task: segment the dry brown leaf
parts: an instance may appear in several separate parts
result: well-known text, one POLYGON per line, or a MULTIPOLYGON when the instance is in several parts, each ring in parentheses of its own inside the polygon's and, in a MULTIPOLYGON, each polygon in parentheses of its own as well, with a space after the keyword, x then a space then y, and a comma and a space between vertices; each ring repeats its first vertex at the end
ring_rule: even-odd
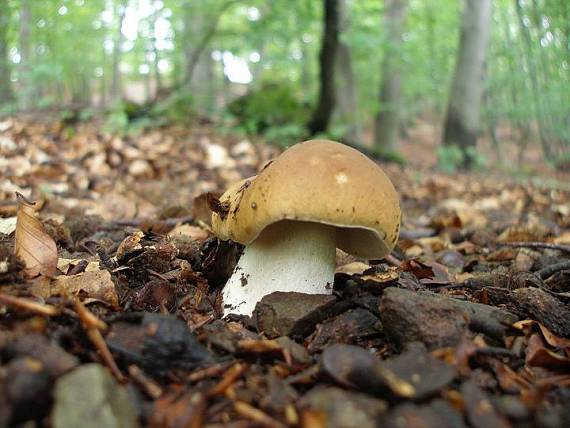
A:
POLYGON ((371 268, 371 266, 365 263, 356 261, 337 267, 335 271, 336 274, 347 274, 345 275, 363 274, 367 270, 371 268))
POLYGON ((13 232, 15 231, 17 218, 15 217, 9 217, 7 218, 0 218, 0 233, 7 235, 9 235, 13 232))
POLYGON ((118 306, 118 296, 109 272, 105 270, 87 271, 76 275, 64 276, 59 276, 51 279, 44 279, 36 282, 31 289, 32 293, 42 297, 47 298, 55 295, 66 296, 78 296, 86 303, 97 301, 101 301, 109 304, 113 306, 118 306))
POLYGON ((558 354, 545 348, 544 343, 540 335, 535 333, 530 336, 525 361, 528 366, 534 366, 558 369, 566 369, 570 367, 570 358, 558 354))
POLYGON ((557 336, 540 323, 536 321, 532 320, 522 320, 517 322, 512 326, 515 328, 523 331, 533 326, 538 326, 544 338, 549 345, 558 348, 570 348, 570 339, 565 338, 557 336))
POLYGON ((177 226, 166 235, 170 238, 182 237, 186 237, 200 242, 205 240, 208 236, 208 232, 202 228, 186 224, 182 224, 177 226))
POLYGON ((24 274, 28 277, 35 277, 39 275, 51 276, 55 274, 58 260, 57 246, 52 237, 48 235, 43 226, 36 216, 35 207, 35 203, 28 202, 21 194, 17 193, 18 203, 17 222, 15 234, 15 254, 25 263, 24 274))

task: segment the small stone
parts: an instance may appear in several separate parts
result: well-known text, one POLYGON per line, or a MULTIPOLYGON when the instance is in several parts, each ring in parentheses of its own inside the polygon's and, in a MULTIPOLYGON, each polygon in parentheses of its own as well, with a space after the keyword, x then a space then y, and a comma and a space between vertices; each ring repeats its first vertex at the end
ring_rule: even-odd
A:
POLYGON ((267 337, 274 338, 279 336, 304 337, 311 333, 314 329, 316 324, 339 313, 343 312, 346 308, 338 304, 337 299, 331 295, 309 294, 290 292, 274 292, 264 297, 257 304, 254 313, 258 331, 264 332, 267 337))
POLYGON ((455 369, 450 365, 432 356, 425 349, 421 344, 416 344, 417 346, 410 346, 409 350, 396 357, 381 362, 382 365, 400 379, 407 382, 412 385, 415 391, 413 398, 417 400, 421 400, 434 395, 454 380, 457 374, 455 369))
POLYGON ((19 423, 30 420, 39 419, 45 415, 49 409, 51 393, 51 380, 49 374, 44 370, 44 366, 39 360, 28 357, 19 357, 11 361, 5 368, 4 386, 0 392, 7 403, 9 408, 11 424, 16 425, 19 423))
POLYGON ((460 389, 462 395, 466 406, 465 411, 467 415, 467 419, 473 428, 484 428, 489 427, 506 428, 510 426, 507 420, 499 414, 493 406, 487 394, 478 386, 472 381, 468 381, 463 383, 460 389))
POLYGON ((466 333, 469 320, 467 312, 446 299, 430 293, 416 293, 406 290, 395 288, 388 288, 384 292, 380 302, 381 319, 385 334, 396 347, 401 348, 407 343, 420 340, 429 350, 456 345, 466 333))
POLYGON ((328 428, 374 428, 378 426, 378 422, 386 411, 388 405, 382 400, 372 398, 360 393, 348 391, 335 387, 330 387, 326 388, 316 388, 310 391, 301 398, 298 403, 301 408, 315 410, 325 413, 325 426, 328 428))
POLYGON ((31 357, 41 362, 45 371, 53 378, 58 377, 75 368, 79 363, 78 358, 72 355, 67 352, 54 342, 39 334, 32 333, 15 337, 6 346, 2 352, 9 358, 20 357, 31 357))
POLYGON ((116 428, 139 427, 134 407, 125 388, 119 385, 107 371, 102 366, 95 364, 86 364, 60 378, 56 383, 54 397, 55 402, 52 417, 53 428, 97 428, 101 427, 116 428))
POLYGON ((437 399, 426 405, 417 405, 409 403, 399 405, 386 416, 381 422, 380 426, 388 428, 406 428, 410 427, 433 428, 462 428, 466 427, 462 415, 455 410, 450 404, 443 400, 437 399))
POLYGON ((340 315, 324 322, 317 327, 308 346, 309 352, 315 352, 322 351, 327 345, 340 343, 349 344, 358 344, 360 338, 372 335, 377 334, 381 331, 379 318, 367 310, 360 308, 356 308, 347 311, 340 315))
POLYGON ((215 361, 213 356, 196 338, 190 331, 185 322, 172 315, 167 315, 144 313, 144 315, 136 314, 128 321, 117 321, 112 324, 111 330, 106 339, 107 343, 112 351, 120 355, 130 363, 140 365, 145 371, 162 375, 173 369, 185 369, 190 370, 200 366, 210 364, 215 361))

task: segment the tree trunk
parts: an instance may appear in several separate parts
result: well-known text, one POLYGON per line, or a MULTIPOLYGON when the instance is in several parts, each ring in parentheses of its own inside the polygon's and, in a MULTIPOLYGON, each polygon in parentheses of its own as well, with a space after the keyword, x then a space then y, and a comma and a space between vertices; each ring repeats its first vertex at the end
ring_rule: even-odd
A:
POLYGON ((13 100, 13 94, 11 89, 10 72, 10 68, 8 56, 7 37, 9 18, 9 12, 7 7, 0 7, 0 104, 9 102, 13 100))
POLYGON ((19 41, 20 64, 19 62, 18 73, 20 103, 20 107, 24 110, 28 110, 32 105, 32 83, 30 77, 30 37, 31 15, 31 6, 29 0, 21 0, 20 18, 19 41))
MULTIPOLYGON (((337 96, 336 101, 338 114, 344 121, 349 123, 349 127, 343 138, 345 140, 353 144, 362 144, 362 137, 358 111, 358 105, 355 76, 353 71, 352 62, 352 56, 350 48, 346 42, 340 40, 338 47, 337 64, 339 76, 337 96)), ((342 34, 348 30, 349 22, 347 14, 347 0, 340 0, 339 8, 340 33, 342 34)))
POLYGON ((115 11, 118 17, 118 27, 116 30, 116 34, 113 46, 112 80, 111 87, 111 101, 119 101, 122 97, 121 92, 120 69, 119 69, 121 54, 121 48, 123 43, 124 37, 122 33, 122 27, 126 13, 127 3, 128 2, 122 1, 117 2, 115 11))
POLYGON ((552 156, 549 139, 545 128, 547 123, 545 109, 538 79, 537 67, 533 55, 533 46, 532 39, 529 28, 525 24, 524 15, 519 0, 514 0, 520 28, 525 46, 526 54, 525 58, 534 99, 537 116, 539 136, 542 150, 547 160, 551 160, 552 156))
POLYGON ((335 105, 335 63, 338 49, 339 29, 339 0, 324 0, 324 24, 322 45, 319 58, 320 68, 320 87, 318 104, 311 120, 307 126, 311 135, 326 131, 335 105))
MULTIPOLYGON (((235 4, 237 0, 228 0, 218 9, 210 20, 206 26, 203 21, 199 27, 199 34, 201 38, 197 39, 193 38, 193 41, 187 42, 185 53, 185 74, 183 82, 184 85, 189 85, 192 81, 194 73, 203 52, 207 50, 208 45, 217 32, 221 19, 225 11, 235 4)), ((186 16, 185 23, 188 36, 197 32, 194 24, 204 17, 196 17, 195 12, 190 3, 186 3, 186 16)))
MULTIPOLYGON (((507 63, 509 72, 512 76, 516 76, 519 69, 523 70, 522 61, 523 53, 521 53, 518 45, 512 40, 511 31, 511 25, 509 13, 507 12, 500 18, 504 25, 503 29, 505 45, 509 53, 507 56, 507 63)), ((528 122, 517 117, 513 121, 514 126, 518 132, 517 140, 518 152, 518 166, 522 164, 523 157, 528 141, 528 137, 530 133, 530 126, 528 122)), ((525 90, 529 87, 525 84, 521 89, 514 78, 510 82, 510 97, 513 106, 518 106, 520 101, 519 93, 520 89, 525 90)))
MULTIPOLYGON (((158 16, 159 10, 155 9, 152 15, 151 20, 151 31, 152 31, 150 39, 151 47, 151 51, 153 55, 154 74, 155 76, 156 86, 155 99, 162 92, 163 88, 162 77, 160 71, 159 62, 160 60, 159 55, 159 51, 157 47, 156 30, 156 23, 158 16)), ((150 91, 149 94, 150 97, 150 91)))
POLYGON ((468 149, 476 146, 480 123, 480 111, 483 82, 483 74, 491 22, 491 0, 465 0, 461 26, 461 34, 453 82, 449 99, 444 129, 444 144, 460 146, 464 156, 463 166, 468 169, 471 165, 471 159, 468 149))
POLYGON ((387 43, 382 62, 382 77, 379 97, 380 101, 380 110, 375 119, 375 131, 374 142, 376 149, 385 152, 395 151, 397 145, 401 120, 401 110, 402 106, 401 93, 401 64, 399 51, 401 46, 407 7, 407 0, 384 0, 385 9, 384 16, 384 22, 387 32, 387 43))

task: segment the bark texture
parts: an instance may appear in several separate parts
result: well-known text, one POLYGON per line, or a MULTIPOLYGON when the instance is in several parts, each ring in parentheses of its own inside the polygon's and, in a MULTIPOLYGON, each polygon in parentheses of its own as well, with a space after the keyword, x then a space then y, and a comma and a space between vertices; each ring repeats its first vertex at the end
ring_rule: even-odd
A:
POLYGON ((385 7, 384 22, 387 32, 387 45, 382 64, 382 76, 380 92, 380 110, 375 119, 375 145, 377 149, 386 152, 396 150, 401 120, 401 65, 400 51, 407 9, 407 0, 384 0, 385 7))
POLYGON ((10 84, 10 70, 8 58, 7 37, 9 18, 9 11, 7 7, 0 7, 0 104, 11 101, 13 97, 10 84))
POLYGON ((119 2, 116 6, 116 11, 118 18, 118 25, 114 42, 113 51, 111 94, 111 100, 116 101, 121 99, 121 93, 120 70, 119 68, 121 55, 121 49, 124 39, 122 32, 122 26, 125 18, 127 2, 119 2))
POLYGON ((20 106, 24 111, 30 108, 32 104, 32 88, 30 80, 30 36, 31 14, 31 5, 29 0, 22 0, 20 10, 19 46, 20 60, 18 68, 18 81, 20 106))
POLYGON ((322 45, 319 58, 320 70, 320 87, 318 105, 311 120, 307 125, 311 135, 326 131, 335 105, 335 64, 339 42, 339 0, 324 0, 324 27, 322 45))
MULTIPOLYGON (((336 99, 336 115, 343 121, 348 123, 348 128, 343 138, 347 142, 354 144, 361 144, 362 138, 362 133, 359 121, 358 102, 355 77, 352 62, 352 54, 349 45, 341 38, 339 41, 337 59, 336 63, 338 71, 338 87, 336 99)), ((340 0, 339 8, 340 35, 348 31, 349 23, 347 8, 347 0, 340 0)))
POLYGON ((465 0, 461 24, 461 34, 453 82, 447 109, 444 131, 444 145, 457 145, 463 151, 464 157, 463 167, 469 168, 471 161, 468 148, 475 147, 480 127, 480 111, 482 96, 484 68, 490 31, 491 17, 491 0, 465 0))

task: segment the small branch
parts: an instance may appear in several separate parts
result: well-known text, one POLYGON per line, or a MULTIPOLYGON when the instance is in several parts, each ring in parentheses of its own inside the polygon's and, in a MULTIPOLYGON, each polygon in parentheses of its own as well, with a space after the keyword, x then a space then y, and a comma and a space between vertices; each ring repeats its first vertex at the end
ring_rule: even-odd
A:
POLYGON ((536 275, 540 277, 541 279, 545 280, 549 278, 556 273, 565 270, 570 270, 570 261, 566 261, 568 262, 563 262, 554 264, 546 267, 536 272, 536 275))
POLYGON ((81 323, 87 334, 90 340, 97 350, 104 363, 108 366, 112 373, 119 382, 124 382, 125 378, 119 369, 101 333, 101 330, 105 330, 108 326, 106 324, 91 313, 78 298, 75 302, 75 308, 81 323))
POLYGON ((548 243, 540 242, 526 242, 522 241, 518 242, 496 243, 500 246, 515 247, 524 247, 534 249, 546 249, 557 250, 565 253, 570 255, 570 246, 561 244, 548 243))
POLYGON ((234 404, 234 409, 239 415, 248 419, 263 426, 274 427, 284 427, 285 425, 276 420, 260 410, 243 401, 236 401, 234 404))
POLYGON ((237 363, 229 368, 220 381, 220 382, 207 392, 206 395, 208 397, 212 397, 223 394, 228 388, 230 388, 245 371, 247 369, 247 365, 239 363, 237 363))
POLYGON ((40 315, 51 316, 55 316, 60 314, 60 310, 52 305, 36 302, 30 299, 22 298, 8 295, 4 294, 0 294, 0 303, 9 306, 19 309, 34 312, 40 315))
POLYGON ((152 380, 148 378, 138 366, 134 365, 129 365, 128 370, 129 374, 135 383, 140 386, 143 391, 151 398, 155 400, 162 396, 163 390, 159 385, 152 380))

